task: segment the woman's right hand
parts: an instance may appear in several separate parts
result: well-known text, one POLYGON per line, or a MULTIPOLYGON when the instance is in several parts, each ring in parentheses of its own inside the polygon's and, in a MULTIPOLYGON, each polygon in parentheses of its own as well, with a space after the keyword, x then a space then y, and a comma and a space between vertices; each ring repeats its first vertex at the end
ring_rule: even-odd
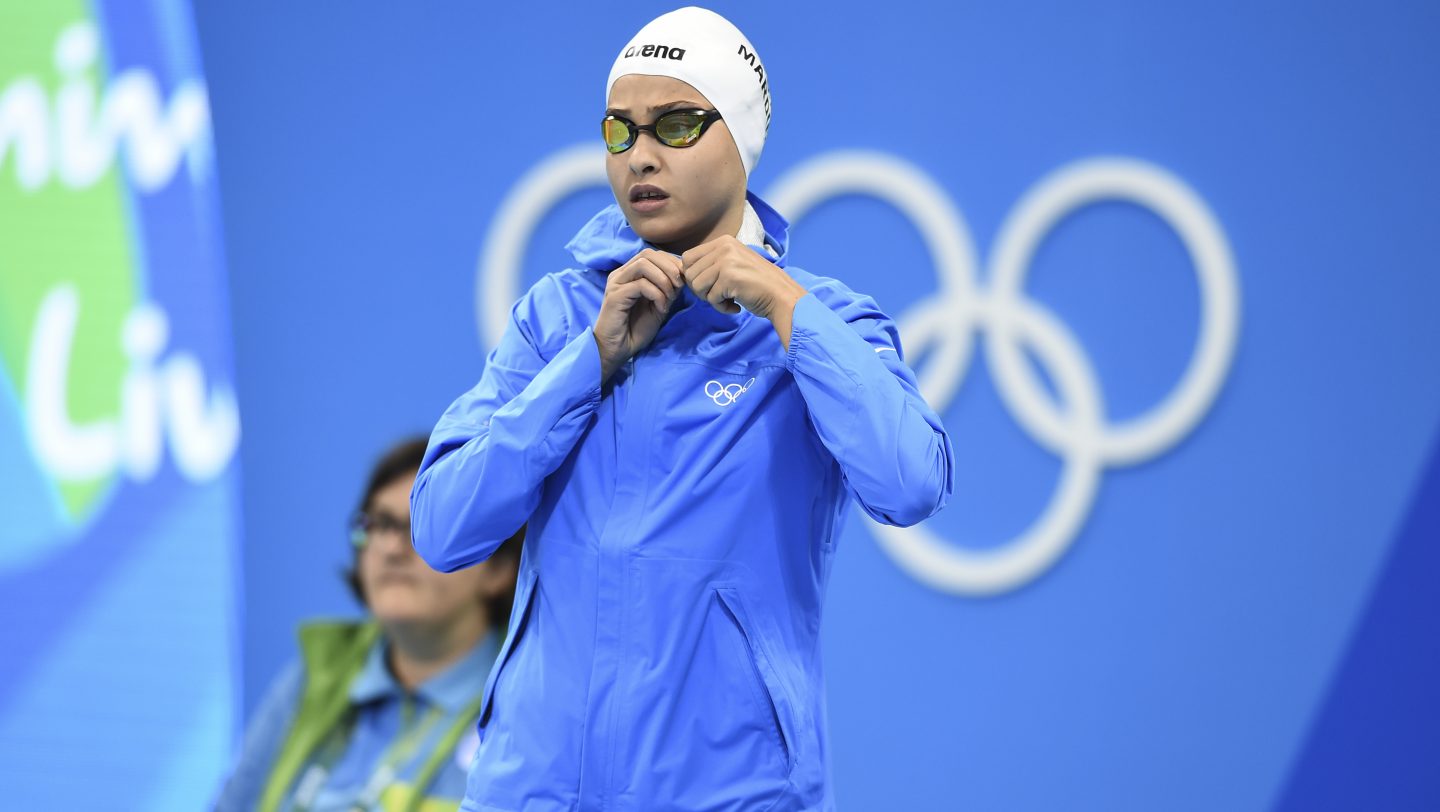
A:
POLYGON ((593 329, 601 360, 603 385, 628 360, 648 346, 664 322, 672 305, 685 285, 681 276, 682 262, 679 257, 649 248, 638 253, 627 264, 609 273, 600 312, 593 329))

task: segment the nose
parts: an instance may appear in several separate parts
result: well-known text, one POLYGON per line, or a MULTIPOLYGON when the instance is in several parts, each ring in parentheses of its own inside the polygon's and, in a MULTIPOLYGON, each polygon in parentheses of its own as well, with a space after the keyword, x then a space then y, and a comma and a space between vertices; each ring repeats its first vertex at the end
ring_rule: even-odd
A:
POLYGON ((661 146, 651 133, 642 131, 636 141, 626 153, 628 167, 632 174, 638 177, 644 177, 657 171, 660 167, 660 152, 661 146))

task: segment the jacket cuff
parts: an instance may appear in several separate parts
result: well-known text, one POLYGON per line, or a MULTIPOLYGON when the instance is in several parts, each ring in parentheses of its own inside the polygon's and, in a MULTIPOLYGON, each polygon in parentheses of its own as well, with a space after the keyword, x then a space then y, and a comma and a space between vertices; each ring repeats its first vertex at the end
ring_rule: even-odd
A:
POLYGON ((546 366, 541 374, 555 382, 563 382, 562 386, 571 396, 572 400, 578 404, 594 405, 600 402, 602 390, 601 374, 602 370, 598 347, 591 328, 587 327, 564 347, 546 366))
POLYGON ((868 348, 863 339, 837 314, 824 304, 812 293, 808 293, 797 301, 792 317, 791 334, 785 365, 794 374, 806 374, 817 364, 843 372, 853 385, 859 386, 860 382, 855 370, 835 356, 837 352, 843 355, 848 345, 858 342, 862 347, 868 348))

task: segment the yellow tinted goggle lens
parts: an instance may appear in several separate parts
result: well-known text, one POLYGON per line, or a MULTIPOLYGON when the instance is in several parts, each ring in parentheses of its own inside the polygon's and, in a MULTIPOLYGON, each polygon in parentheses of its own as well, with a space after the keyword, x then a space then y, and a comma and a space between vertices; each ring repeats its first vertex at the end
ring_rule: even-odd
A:
POLYGON ((609 118, 602 121, 603 134, 607 149, 613 153, 622 151, 628 147, 632 140, 632 133, 626 123, 617 119, 609 118))
POLYGON ((672 113, 660 117, 656 123, 656 133, 658 138, 670 146, 680 146, 689 144, 699 137, 701 127, 705 120, 703 116, 690 113, 672 113))

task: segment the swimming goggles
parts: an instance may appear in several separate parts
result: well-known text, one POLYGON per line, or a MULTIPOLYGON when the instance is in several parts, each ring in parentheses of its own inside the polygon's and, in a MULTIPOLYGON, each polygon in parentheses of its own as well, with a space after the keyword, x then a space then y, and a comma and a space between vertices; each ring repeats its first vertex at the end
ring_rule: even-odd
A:
POLYGON ((669 147, 680 148, 692 146, 712 123, 723 118, 717 110, 682 109, 667 112, 658 117, 652 125, 638 125, 622 116, 608 115, 602 120, 602 129, 607 150, 613 154, 623 153, 635 143, 640 132, 649 132, 661 143, 669 147))

